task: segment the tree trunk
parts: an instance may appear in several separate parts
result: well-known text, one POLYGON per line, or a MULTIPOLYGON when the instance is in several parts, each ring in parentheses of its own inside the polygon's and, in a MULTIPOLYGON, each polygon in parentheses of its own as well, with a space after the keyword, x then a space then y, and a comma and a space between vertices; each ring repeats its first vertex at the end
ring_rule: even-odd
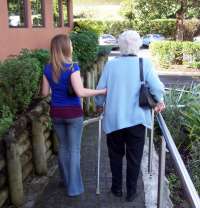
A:
POLYGON ((184 39, 184 22, 185 14, 187 10, 187 1, 185 0, 180 0, 180 8, 181 9, 177 10, 176 15, 176 40, 183 41, 184 39))

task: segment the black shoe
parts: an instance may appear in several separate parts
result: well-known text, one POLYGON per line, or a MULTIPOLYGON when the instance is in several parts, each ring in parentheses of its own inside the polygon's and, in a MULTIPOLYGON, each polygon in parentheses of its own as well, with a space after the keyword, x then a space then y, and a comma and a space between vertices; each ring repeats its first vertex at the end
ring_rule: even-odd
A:
POLYGON ((135 192, 133 193, 127 193, 126 200, 128 202, 133 202, 136 197, 137 197, 137 193, 135 192))
POLYGON ((114 196, 118 197, 122 197, 123 193, 122 194, 122 190, 115 190, 111 188, 111 191, 114 196))

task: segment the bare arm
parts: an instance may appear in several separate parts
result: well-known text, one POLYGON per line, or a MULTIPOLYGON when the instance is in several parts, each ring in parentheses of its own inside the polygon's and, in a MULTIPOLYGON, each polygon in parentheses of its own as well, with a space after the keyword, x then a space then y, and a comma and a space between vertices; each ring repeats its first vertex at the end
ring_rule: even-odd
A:
POLYGON ((41 95, 45 97, 49 95, 50 93, 50 89, 48 81, 46 77, 44 76, 46 75, 43 75, 42 86, 41 95))
POLYGON ((87 97, 99 95, 105 95, 106 93, 106 89, 101 89, 97 90, 93 89, 84 88, 81 78, 80 73, 81 72, 77 71, 73 73, 72 72, 71 78, 72 86, 74 90, 77 95, 77 96, 82 97, 87 97))

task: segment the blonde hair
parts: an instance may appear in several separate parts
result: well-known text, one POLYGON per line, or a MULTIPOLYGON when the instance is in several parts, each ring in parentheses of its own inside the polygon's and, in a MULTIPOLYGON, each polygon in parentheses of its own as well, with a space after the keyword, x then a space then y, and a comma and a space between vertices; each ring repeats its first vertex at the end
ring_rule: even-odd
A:
POLYGON ((51 52, 51 56, 50 61, 53 67, 53 79, 56 83, 58 81, 60 76, 61 70, 65 70, 64 65, 64 63, 71 63, 72 61, 72 46, 71 41, 68 35, 64 34, 60 34, 58 35, 57 35, 51 40, 51 44, 50 48, 51 52))
POLYGON ((136 33, 138 32, 132 30, 128 30, 128 31, 123 32, 119 37, 118 41, 120 49, 121 54, 123 55, 132 54, 137 55, 139 51, 141 44, 142 46, 142 41, 140 37, 139 33, 136 33))

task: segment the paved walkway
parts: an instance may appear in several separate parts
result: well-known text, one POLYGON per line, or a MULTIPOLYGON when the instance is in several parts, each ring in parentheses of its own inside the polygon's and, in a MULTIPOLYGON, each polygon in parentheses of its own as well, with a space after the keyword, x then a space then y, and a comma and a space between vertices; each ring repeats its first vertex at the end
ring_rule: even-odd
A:
MULTIPOLYGON (((144 208, 144 195, 143 184, 141 174, 138 183, 138 196, 134 202, 129 203, 125 202, 125 195, 121 198, 114 197, 110 192, 111 181, 111 177, 108 158, 105 140, 105 136, 102 141, 101 162, 101 169, 100 186, 101 194, 96 196, 96 186, 97 152, 97 124, 91 124, 85 128, 82 145, 82 158, 81 160, 82 172, 85 188, 85 193, 78 197, 74 198, 70 198, 66 196, 64 188, 59 186, 59 174, 57 170, 55 174, 50 180, 42 195, 41 195, 33 208, 144 208)), ((124 188, 124 194, 125 192, 125 186, 124 188)))

